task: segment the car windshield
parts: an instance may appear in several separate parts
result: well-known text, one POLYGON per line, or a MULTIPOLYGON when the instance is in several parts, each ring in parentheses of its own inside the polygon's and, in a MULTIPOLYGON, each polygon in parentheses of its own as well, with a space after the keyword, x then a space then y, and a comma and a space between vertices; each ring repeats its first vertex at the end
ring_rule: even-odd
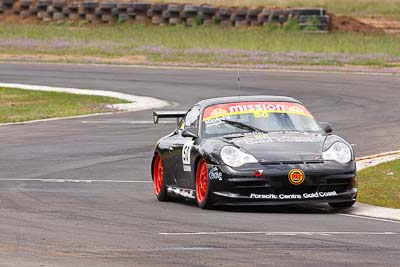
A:
POLYGON ((233 134, 237 134, 255 131, 266 132, 286 132, 290 131, 301 132, 320 132, 321 128, 307 109, 302 105, 298 103, 286 102, 236 102, 210 106, 204 109, 202 123, 202 129, 204 137, 211 136, 216 136, 233 134))

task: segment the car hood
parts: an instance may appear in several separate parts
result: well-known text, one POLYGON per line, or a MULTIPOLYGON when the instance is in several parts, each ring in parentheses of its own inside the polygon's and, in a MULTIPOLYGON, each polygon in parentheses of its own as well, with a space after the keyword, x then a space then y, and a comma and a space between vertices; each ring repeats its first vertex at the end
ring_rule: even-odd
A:
POLYGON ((266 134, 262 133, 256 133, 254 134, 249 134, 244 136, 231 138, 224 138, 227 142, 235 145, 248 153, 253 154, 260 162, 293 161, 314 161, 322 160, 322 152, 323 146, 326 136, 322 134, 300 133, 270 133, 266 134))

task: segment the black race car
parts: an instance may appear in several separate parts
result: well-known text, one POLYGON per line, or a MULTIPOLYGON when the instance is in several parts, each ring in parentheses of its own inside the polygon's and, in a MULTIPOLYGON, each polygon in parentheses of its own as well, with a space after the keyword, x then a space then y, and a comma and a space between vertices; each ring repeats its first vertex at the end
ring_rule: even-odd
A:
POLYGON ((156 143, 151 170, 154 186, 154 190, 158 200, 164 201, 178 197, 195 199, 199 207, 208 208, 215 204, 234 205, 266 205, 312 203, 328 203, 335 208, 344 208, 352 206, 356 202, 357 186, 355 156, 351 145, 341 137, 333 134, 331 126, 326 123, 317 123, 311 114, 300 101, 289 97, 275 96, 239 96, 208 99, 195 104, 188 112, 173 111, 153 112, 154 123, 158 123, 158 119, 173 118, 178 119, 178 126, 173 132, 162 138, 156 143))

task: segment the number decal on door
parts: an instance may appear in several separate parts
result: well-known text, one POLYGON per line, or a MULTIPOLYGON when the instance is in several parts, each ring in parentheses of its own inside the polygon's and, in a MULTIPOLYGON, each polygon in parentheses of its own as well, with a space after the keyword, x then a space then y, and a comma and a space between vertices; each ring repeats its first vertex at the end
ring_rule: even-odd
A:
POLYGON ((182 159, 183 165, 190 165, 190 159, 191 149, 193 145, 193 141, 187 141, 184 145, 182 151, 182 159))

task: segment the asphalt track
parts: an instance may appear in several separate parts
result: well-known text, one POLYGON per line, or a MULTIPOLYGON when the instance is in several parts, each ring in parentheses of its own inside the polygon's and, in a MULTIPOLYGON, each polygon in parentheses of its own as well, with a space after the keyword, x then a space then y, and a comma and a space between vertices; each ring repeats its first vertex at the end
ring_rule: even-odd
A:
MULTIPOLYGON (((153 195, 149 167, 154 143, 161 136, 172 130, 173 124, 151 125, 151 111, 73 119, 0 127, 0 266, 204 266, 400 266, 400 223, 344 215, 324 205, 256 208, 221 208, 209 211, 200 210, 191 202, 159 203, 153 195)), ((334 126, 334 131, 354 143, 358 156, 400 149, 400 76, 286 72, 243 72, 241 94, 268 94, 293 96, 303 101, 320 121, 330 121, 334 126)), ((175 109, 185 109, 195 102, 204 98, 236 94, 236 71, 157 69, 126 67, 62 65, 0 64, 0 81, 31 84, 106 90, 156 97, 175 103, 175 109)))

